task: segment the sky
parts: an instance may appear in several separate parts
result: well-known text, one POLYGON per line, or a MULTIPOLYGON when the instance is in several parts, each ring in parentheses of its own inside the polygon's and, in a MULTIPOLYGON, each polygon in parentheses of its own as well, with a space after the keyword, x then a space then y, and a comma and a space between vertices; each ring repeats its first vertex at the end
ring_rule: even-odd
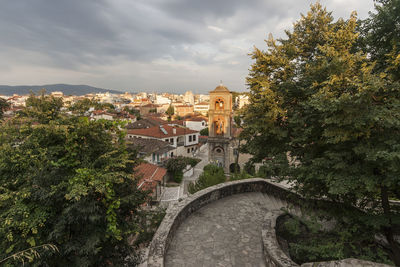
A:
MULTIPOLYGON (((38 85, 59 83, 78 84, 85 84, 102 88, 133 92, 164 92, 181 93, 189 90, 195 93, 206 93, 214 89, 221 81, 232 91, 247 91, 245 80, 252 62, 250 55, 255 47, 262 49, 267 48, 264 41, 270 32, 275 38, 284 37, 284 29, 291 29, 293 23, 300 18, 300 13, 306 14, 312 1, 302 0, 68 0, 1 0, 0 15, 0 85, 38 85)), ((319 0, 335 18, 348 18, 353 10, 357 11, 359 18, 366 18, 373 9, 373 0, 319 0)))

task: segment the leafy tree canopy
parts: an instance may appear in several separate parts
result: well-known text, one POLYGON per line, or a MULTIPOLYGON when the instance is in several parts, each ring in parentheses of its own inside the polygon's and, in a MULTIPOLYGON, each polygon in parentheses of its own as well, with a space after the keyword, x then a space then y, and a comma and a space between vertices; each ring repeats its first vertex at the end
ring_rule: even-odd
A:
POLYGON ((137 216, 140 206, 146 201, 147 192, 139 191, 132 172, 136 161, 136 156, 125 149, 124 136, 119 130, 118 123, 103 120, 91 121, 84 117, 65 117, 59 111, 62 101, 42 95, 38 97, 32 95, 27 102, 27 107, 23 113, 25 118, 18 118, 2 125, 0 132, 0 234, 0 259, 6 258, 14 253, 45 244, 55 245, 58 249, 58 253, 45 252, 31 265, 38 266, 120 266, 127 256, 134 256, 134 248, 128 244, 127 238, 142 231, 137 216))
POLYGON ((1 98, 0 98, 0 119, 4 118, 3 117, 3 114, 6 109, 10 106, 8 102, 5 99, 1 98))
POLYGON ((389 203, 389 196, 399 195, 400 181, 400 94, 399 85, 382 78, 381 74, 373 72, 374 64, 367 55, 355 49, 359 34, 356 30, 356 17, 354 12, 348 20, 334 20, 330 13, 318 3, 311 6, 311 10, 295 23, 292 31, 286 31, 287 39, 274 40, 271 35, 267 42, 268 48, 265 52, 256 48, 252 55, 255 62, 252 66, 247 81, 250 88, 250 103, 243 112, 243 136, 246 140, 245 149, 254 155, 256 162, 266 158, 272 158, 274 166, 282 176, 295 183, 295 188, 305 196, 314 197, 325 197, 335 201, 344 202, 364 209, 375 207, 370 214, 374 214, 369 222, 384 233, 391 246, 392 254, 396 264, 400 264, 400 252, 398 244, 393 240, 393 226, 400 223, 399 215, 389 203))

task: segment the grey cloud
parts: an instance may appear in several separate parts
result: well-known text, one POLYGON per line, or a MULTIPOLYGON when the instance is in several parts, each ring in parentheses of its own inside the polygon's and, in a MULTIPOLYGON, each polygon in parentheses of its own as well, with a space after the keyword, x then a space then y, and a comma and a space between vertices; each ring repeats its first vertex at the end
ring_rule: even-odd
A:
MULTIPOLYGON (((242 80, 242 84, 236 87, 244 87, 244 78, 247 74, 251 60, 247 54, 254 44, 262 48, 264 40, 269 32, 283 35, 282 27, 287 28, 292 22, 300 17, 300 12, 306 12, 309 8, 309 0, 296 1, 292 0, 229 0, 81 0, 4 0, 0 8, 0 47, 2 60, 1 69, 17 76, 19 69, 36 68, 55 68, 59 73, 58 77, 65 77, 65 81, 54 82, 74 82, 77 78, 71 74, 63 71, 85 71, 93 74, 93 84, 103 87, 121 86, 122 81, 133 84, 138 83, 145 87, 145 77, 153 75, 154 66, 152 62, 162 59, 170 59, 171 63, 155 67, 171 88, 175 78, 177 86, 182 81, 181 77, 190 77, 195 81, 192 86, 200 85, 207 75, 207 67, 213 71, 209 76, 235 76, 232 80, 242 80), (202 79, 196 80, 197 74, 183 68, 172 68, 170 64, 186 64, 185 62, 195 65, 201 70, 202 79), (123 78, 119 67, 131 62, 133 75, 125 72, 123 78), (97 78, 108 65, 110 73, 106 73, 107 79, 97 78), (26 51, 22 55, 30 55, 24 60, 23 56, 16 55, 17 51, 26 51)), ((7 81, 8 74, 0 74, 0 83, 24 83, 22 72, 20 81, 7 81)), ((357 0, 349 0, 355 8, 361 8, 366 12, 366 5, 356 4, 357 0)), ((333 9, 339 6, 336 1, 326 1, 333 9)), ((230 77, 220 77, 228 81, 230 77)), ((191 82, 185 80, 185 86, 191 82)), ((344 11, 338 11, 341 16, 344 11)))

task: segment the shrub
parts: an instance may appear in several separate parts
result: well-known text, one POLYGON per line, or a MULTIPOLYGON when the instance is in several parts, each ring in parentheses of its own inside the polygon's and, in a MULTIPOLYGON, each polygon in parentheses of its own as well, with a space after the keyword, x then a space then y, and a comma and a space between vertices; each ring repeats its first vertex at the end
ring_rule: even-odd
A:
POLYGON ((200 135, 203 136, 209 136, 209 131, 208 127, 206 128, 205 128, 200 131, 200 135))
POLYGON ((225 176, 223 168, 212 164, 208 164, 203 168, 203 172, 200 176, 198 180, 194 183, 189 184, 188 191, 192 194, 196 192, 206 188, 226 181, 226 176, 225 176))

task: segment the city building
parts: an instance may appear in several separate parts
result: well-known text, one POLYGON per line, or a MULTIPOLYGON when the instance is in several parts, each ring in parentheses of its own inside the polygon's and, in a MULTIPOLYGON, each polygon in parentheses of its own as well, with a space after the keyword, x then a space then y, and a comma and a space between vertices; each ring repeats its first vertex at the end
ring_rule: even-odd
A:
POLYGON ((185 127, 180 127, 176 125, 172 124, 163 124, 165 125, 156 126, 144 129, 127 129, 127 136, 128 140, 135 138, 155 139, 167 142, 176 149, 176 156, 193 156, 197 149, 199 142, 199 132, 189 129, 185 127))

